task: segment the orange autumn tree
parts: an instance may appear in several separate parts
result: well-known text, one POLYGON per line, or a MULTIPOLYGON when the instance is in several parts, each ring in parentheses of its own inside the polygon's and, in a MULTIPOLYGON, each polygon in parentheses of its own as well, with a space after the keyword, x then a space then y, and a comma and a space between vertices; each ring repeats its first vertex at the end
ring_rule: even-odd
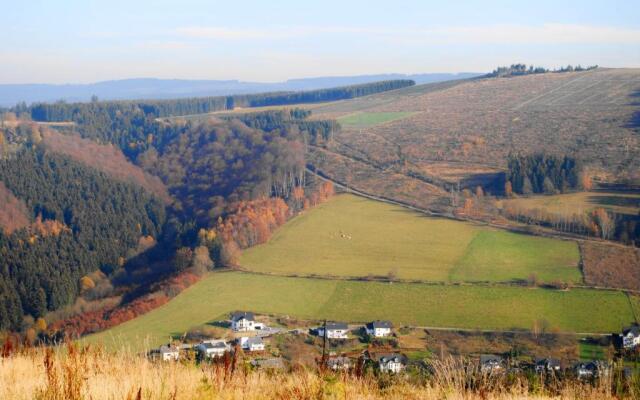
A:
MULTIPOLYGON (((219 237, 222 244, 223 264, 234 265, 240 250, 267 242, 275 230, 286 222, 301 206, 305 209, 326 201, 333 196, 335 192, 334 185, 330 182, 324 182, 314 191, 306 195, 303 187, 296 187, 292 192, 290 200, 294 205, 293 210, 281 197, 264 198, 248 201, 238 201, 227 208, 227 218, 219 218, 215 226, 216 237, 219 237)), ((202 230, 201 234, 203 235, 208 231, 202 230)))

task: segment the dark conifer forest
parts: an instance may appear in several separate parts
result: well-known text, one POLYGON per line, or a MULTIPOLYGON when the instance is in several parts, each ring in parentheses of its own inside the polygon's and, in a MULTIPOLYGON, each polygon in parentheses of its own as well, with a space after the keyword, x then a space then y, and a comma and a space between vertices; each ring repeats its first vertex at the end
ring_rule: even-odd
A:
POLYGON ((0 179, 13 194, 24 200, 34 224, 28 228, 19 230, 9 236, 0 232, 0 252, 2 259, 0 266, 0 328, 19 329, 22 315, 27 314, 38 317, 72 302, 79 291, 79 279, 86 273, 100 269, 110 273, 122 265, 122 259, 138 246, 139 237, 147 235, 157 236, 166 218, 162 203, 138 187, 113 180, 104 174, 61 156, 45 153, 37 149, 23 149, 12 158, 0 162, 0 179))

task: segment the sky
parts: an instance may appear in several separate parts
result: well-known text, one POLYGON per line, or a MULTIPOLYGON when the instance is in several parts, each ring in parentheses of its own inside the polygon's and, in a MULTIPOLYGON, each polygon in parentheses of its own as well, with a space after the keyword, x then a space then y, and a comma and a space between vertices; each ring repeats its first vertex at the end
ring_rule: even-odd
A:
POLYGON ((145 77, 191 79, 237 79, 245 81, 275 82, 294 78, 392 73, 467 72, 488 72, 497 66, 519 62, 552 68, 568 64, 597 65, 609 67, 640 67, 640 0, 529 1, 454 1, 356 0, 293 1, 191 0, 173 1, 121 0, 99 1, 86 0, 30 1, 0 0, 0 83, 86 83, 107 80, 145 77))

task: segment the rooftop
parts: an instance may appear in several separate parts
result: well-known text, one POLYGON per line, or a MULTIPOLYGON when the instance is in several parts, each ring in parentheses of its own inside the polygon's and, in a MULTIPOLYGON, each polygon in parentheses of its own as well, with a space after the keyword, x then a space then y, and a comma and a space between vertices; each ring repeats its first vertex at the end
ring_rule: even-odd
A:
POLYGON ((253 313, 251 312, 242 312, 238 311, 231 314, 231 320, 234 321, 238 321, 242 319, 247 319, 245 320, 253 321, 255 318, 253 313))

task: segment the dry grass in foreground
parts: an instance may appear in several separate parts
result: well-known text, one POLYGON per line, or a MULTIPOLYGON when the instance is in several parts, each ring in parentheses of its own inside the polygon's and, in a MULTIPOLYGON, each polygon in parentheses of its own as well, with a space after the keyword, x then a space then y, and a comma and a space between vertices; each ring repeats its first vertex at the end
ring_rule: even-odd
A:
POLYGON ((411 375, 400 377, 366 375, 362 376, 325 373, 302 369, 286 372, 251 371, 242 359, 234 360, 229 357, 226 362, 213 365, 208 364, 157 362, 126 352, 114 354, 95 349, 70 347, 54 350, 32 349, 0 359, 0 398, 5 400, 24 399, 70 400, 81 399, 345 399, 444 399, 505 399, 520 398, 605 399, 614 398, 611 392, 611 382, 603 381, 595 385, 577 383, 573 381, 531 384, 527 379, 501 377, 495 380, 464 369, 458 362, 451 360, 433 365, 436 371, 433 376, 411 375))

